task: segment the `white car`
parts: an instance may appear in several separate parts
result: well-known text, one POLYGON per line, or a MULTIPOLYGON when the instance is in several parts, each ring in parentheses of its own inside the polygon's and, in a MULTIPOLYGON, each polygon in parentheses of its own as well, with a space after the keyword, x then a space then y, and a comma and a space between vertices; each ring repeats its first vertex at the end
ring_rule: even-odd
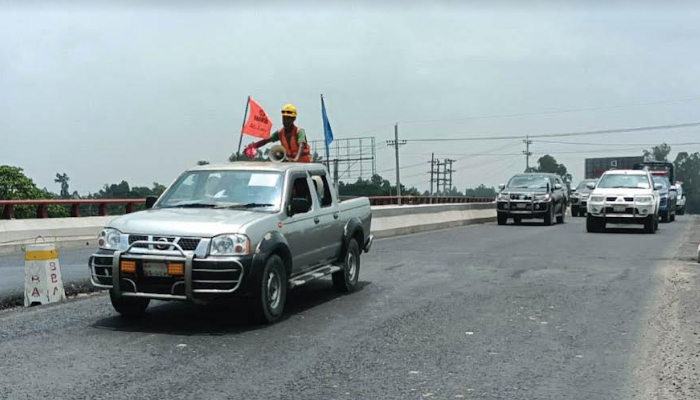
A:
POLYGON ((686 206, 686 196, 685 194, 681 183, 676 183, 675 187, 677 192, 677 196, 676 211, 677 215, 683 215, 685 214, 686 206))
POLYGON ((605 172, 595 185, 591 184, 592 191, 587 208, 587 232, 594 232, 604 231, 607 223, 618 224, 642 224, 646 233, 655 233, 658 228, 661 184, 655 184, 650 173, 645 170, 614 170, 605 172))

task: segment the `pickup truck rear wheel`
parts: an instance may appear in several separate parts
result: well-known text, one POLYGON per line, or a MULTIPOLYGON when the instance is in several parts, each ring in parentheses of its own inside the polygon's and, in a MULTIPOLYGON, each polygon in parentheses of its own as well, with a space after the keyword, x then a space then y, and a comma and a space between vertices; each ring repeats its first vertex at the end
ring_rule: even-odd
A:
POLYGON ((110 298, 113 308, 122 316, 126 318, 136 318, 142 316, 149 305, 150 299, 145 298, 127 297, 118 296, 110 289, 110 298))
POLYGON ((251 310, 256 321, 260 323, 267 324, 277 321, 282 316, 286 301, 287 289, 288 285, 284 262, 278 255, 272 255, 266 262, 262 275, 261 283, 257 294, 253 296, 251 310))
POLYGON ((360 262, 360 252, 358 242, 354 239, 350 239, 343 263, 342 270, 332 274, 333 285, 336 291, 343 293, 347 293, 355 291, 359 280, 360 262))

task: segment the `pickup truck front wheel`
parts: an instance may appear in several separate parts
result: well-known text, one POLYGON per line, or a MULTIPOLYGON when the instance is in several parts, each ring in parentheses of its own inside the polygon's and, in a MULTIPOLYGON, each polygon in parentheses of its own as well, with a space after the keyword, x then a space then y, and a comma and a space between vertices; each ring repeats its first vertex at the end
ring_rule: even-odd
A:
POLYGON ((360 252, 358 243, 355 239, 351 239, 343 262, 342 270, 332 274, 333 285, 336 291, 343 293, 347 293, 355 291, 359 280, 360 262, 360 252))
POLYGON ((142 316, 149 305, 150 299, 145 298, 125 297, 115 295, 111 289, 110 292, 110 298, 113 308, 121 315, 126 318, 136 318, 142 316))
POLYGON ((286 301, 287 289, 287 279, 283 260, 278 255, 272 255, 266 262, 262 275, 261 284, 256 295, 253 296, 251 309, 253 316, 257 322, 267 324, 277 321, 282 315, 286 301))

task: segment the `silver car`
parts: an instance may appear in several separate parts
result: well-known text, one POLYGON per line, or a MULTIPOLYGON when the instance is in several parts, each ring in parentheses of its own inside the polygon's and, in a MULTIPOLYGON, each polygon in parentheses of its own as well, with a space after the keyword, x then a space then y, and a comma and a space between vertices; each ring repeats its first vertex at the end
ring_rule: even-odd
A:
POLYGON ((148 198, 146 210, 116 218, 101 232, 99 240, 100 250, 90 258, 90 272, 93 285, 110 290, 111 305, 125 317, 142 315, 152 300, 185 300, 203 304, 219 298, 242 297, 248 298, 251 312, 260 322, 273 322, 281 317, 288 290, 315 279, 330 275, 337 291, 353 292, 358 284, 361 253, 369 251, 372 241, 370 233, 371 215, 369 200, 365 197, 340 202, 323 165, 314 164, 256 162, 238 162, 221 165, 206 165, 187 170, 158 199, 148 198))

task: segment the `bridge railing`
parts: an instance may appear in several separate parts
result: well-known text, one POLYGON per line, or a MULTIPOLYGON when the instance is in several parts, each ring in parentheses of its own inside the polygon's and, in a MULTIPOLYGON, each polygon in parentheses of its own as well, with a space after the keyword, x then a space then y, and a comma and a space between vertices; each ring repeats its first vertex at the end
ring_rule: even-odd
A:
POLYGON ((70 207, 70 217, 81 217, 80 207, 86 205, 97 205, 97 215, 102 216, 109 215, 108 205, 124 205, 124 213, 132 213, 135 209, 135 205, 145 203, 146 199, 56 199, 54 200, 0 200, 0 207, 3 211, 2 214, 2 219, 13 219, 15 216, 15 207, 20 206, 36 206, 36 218, 48 218, 48 207, 54 205, 70 207))
MULTIPOLYGON (((461 196, 401 196, 401 204, 406 205, 435 204, 448 204, 471 203, 486 203, 493 202, 494 198, 473 197, 461 196)), ((369 196, 370 204, 374 206, 387 205, 398 205, 399 196, 369 196)), ((353 198, 349 196, 341 196, 341 200, 353 198)))
MULTIPOLYGON (((113 205, 123 205, 124 213, 134 213, 136 205, 145 204, 146 199, 57 199, 53 200, 0 200, 0 207, 2 210, 2 219, 15 219, 15 207, 20 206, 36 206, 36 218, 49 218, 48 207, 54 205, 70 207, 70 217, 81 217, 81 206, 92 205, 97 205, 97 215, 102 216, 110 215, 108 206, 113 205)), ((494 198, 488 198, 457 196, 401 196, 401 203, 405 205, 432 204, 484 203, 493 202, 494 198)), ((387 205, 398 205, 398 196, 369 196, 370 204, 374 206, 387 205)), ((341 196, 341 199, 349 199, 353 196, 341 196)))

